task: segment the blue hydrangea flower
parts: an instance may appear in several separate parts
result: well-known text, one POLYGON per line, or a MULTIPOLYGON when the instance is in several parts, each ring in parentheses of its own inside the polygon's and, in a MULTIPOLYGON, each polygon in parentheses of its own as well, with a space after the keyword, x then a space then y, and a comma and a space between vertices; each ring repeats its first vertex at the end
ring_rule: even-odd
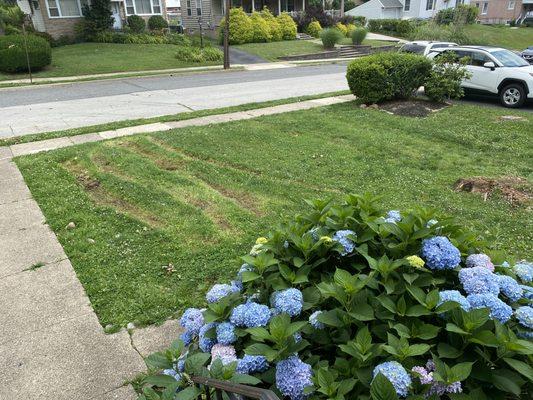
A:
POLYGON ((297 332, 293 334, 293 338, 295 342, 295 343, 299 343, 302 339, 302 334, 299 332, 297 332))
POLYGON ((306 233, 309 233, 313 239, 313 240, 318 241, 320 237, 319 232, 320 227, 315 227, 311 229, 306 233))
POLYGON ((183 342, 185 346, 187 346, 191 344, 193 340, 195 335, 190 331, 185 330, 180 336, 180 338, 183 342))
POLYGON ((303 306, 303 296, 301 291, 294 288, 290 288, 279 292, 275 292, 272 297, 273 299, 272 304, 275 309, 280 313, 285 313, 292 317, 294 317, 300 314, 302 310, 303 306))
POLYGON ((533 331, 522 331, 517 333, 517 336, 523 339, 529 340, 533 340, 533 331))
POLYGON ((234 343, 237 339, 235 332, 235 325, 229 322, 224 322, 219 324, 216 328, 217 342, 225 345, 229 345, 234 343))
POLYGON ((425 240, 422 242, 421 257, 425 260, 427 268, 434 270, 441 270, 452 269, 459 265, 461 260, 460 251, 451 243, 447 237, 441 236, 437 236, 425 240))
POLYGON ((500 286, 498 277, 486 268, 482 267, 473 267, 471 268, 464 268, 459 271, 459 280, 467 294, 473 294, 490 293, 496 296, 500 293, 500 286))
POLYGON ((501 267, 505 268, 509 268, 510 266, 509 262, 505 261, 501 264, 501 267))
POLYGON ((470 304, 466 298, 457 290, 446 290, 439 293, 439 299, 438 306, 446 302, 451 301, 455 302, 460 304, 461 308, 466 311, 470 311, 470 304))
POLYGON ((430 228, 438 223, 438 220, 434 219, 429 219, 431 220, 427 221, 426 226, 428 228, 430 228))
POLYGON ((489 256, 485 254, 470 254, 466 259, 466 267, 470 268, 475 267, 483 267, 489 269, 492 273, 494 270, 494 266, 489 256))
POLYGON ((258 355, 246 355, 241 359, 239 359, 237 365, 236 372, 240 374, 248 374, 264 372, 269 368, 269 364, 266 357, 258 355))
POLYGON ((513 268, 514 273, 518 276, 521 281, 525 283, 529 283, 533 281, 533 265, 524 261, 515 265, 513 268))
POLYGON ((342 257, 353 252, 355 248, 355 244, 353 240, 347 236, 351 235, 353 237, 357 236, 355 232, 351 230, 339 230, 333 235, 332 240, 341 244, 344 250, 341 253, 342 257))
POLYGON ((522 298, 523 292, 521 287, 516 280, 509 276, 503 275, 496 275, 499 283, 499 287, 502 294, 506 296, 511 302, 515 302, 522 298))
POLYGON ((176 381, 180 381, 182 377, 180 373, 179 373, 173 369, 166 369, 162 371, 163 374, 169 376, 173 377, 176 381))
POLYGON ((175 365, 175 367, 178 371, 179 372, 183 373, 185 369, 185 365, 186 357, 182 356, 183 357, 180 357, 175 365))
POLYGON ((210 367, 216 359, 221 359, 223 366, 237 361, 236 352, 235 347, 231 346, 219 344, 215 344, 211 350, 211 362, 210 367))
POLYGON ((234 287, 236 292, 238 292, 242 291, 243 287, 243 285, 242 281, 238 280, 233 280, 231 281, 230 282, 230 286, 234 287))
POLYGON ((378 365, 374 368, 373 373, 374 378, 380 373, 386 377, 392 384, 396 391, 399 397, 407 397, 410 387, 412 383, 410 376, 403 366, 399 362, 393 361, 388 361, 390 362, 385 362, 378 365))
POLYGON ((271 314, 269 307, 265 305, 261 305, 253 302, 243 304, 239 305, 233 309, 230 318, 230 322, 236 326, 249 328, 253 327, 266 326, 270 320, 271 314))
POLYGON ((202 326, 199 332, 199 346, 202 351, 206 353, 210 352, 212 347, 216 344, 216 339, 214 338, 209 338, 205 336, 208 331, 214 328, 216 328, 217 324, 215 323, 209 323, 202 326))
POLYGON ((495 295, 490 293, 483 293, 479 294, 472 294, 467 297, 472 309, 485 308, 490 308, 490 318, 496 319, 503 324, 507 322, 511 317, 513 313, 513 309, 508 305, 501 300, 495 295))
POLYGON ((197 335, 200 329, 204 324, 204 319, 202 310, 194 308, 187 308, 183 314, 180 320, 180 325, 187 330, 191 332, 193 336, 197 335))
POLYGON ((276 386, 283 396, 287 396, 292 400, 303 400, 309 396, 304 394, 304 388, 312 385, 312 370, 311 365, 304 363, 295 355, 279 362, 276 367, 276 372, 275 376, 276 380, 276 386))
POLYGON ((525 327, 531 329, 533 329, 533 308, 529 306, 523 306, 519 308, 515 311, 515 315, 520 324, 525 327))
POLYGON ((206 293, 206 299, 208 303, 213 303, 217 302, 223 298, 233 293, 236 293, 240 291, 238 287, 227 284, 216 284, 206 293))
POLYGON ((311 314, 309 318, 309 322, 312 327, 319 330, 324 329, 324 324, 317 319, 318 317, 322 312, 323 311, 319 310, 311 314))
POLYGON ((242 281, 242 275, 244 272, 248 272, 253 271, 254 267, 246 263, 243 263, 237 274, 237 280, 242 281))
POLYGON ((532 301, 533 299, 533 287, 524 285, 522 285, 520 286, 523 291, 523 297, 524 299, 532 301))
POLYGON ((385 218, 385 222, 391 223, 395 223, 401 221, 401 216, 400 211, 396 210, 391 210, 389 211, 388 211, 386 216, 385 218))

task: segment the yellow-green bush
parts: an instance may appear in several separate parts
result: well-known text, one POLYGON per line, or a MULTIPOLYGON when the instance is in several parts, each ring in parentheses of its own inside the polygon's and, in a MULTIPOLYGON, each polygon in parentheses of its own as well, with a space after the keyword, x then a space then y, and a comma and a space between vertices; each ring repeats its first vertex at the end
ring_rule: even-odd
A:
POLYGON ((319 22, 315 20, 314 19, 307 27, 306 32, 307 34, 316 38, 318 38, 320 35, 321 30, 322 32, 322 28, 319 22))
POLYGON ((347 37, 351 37, 352 32, 356 29, 356 25, 354 24, 346 24, 347 31, 346 36, 347 37))
MULTIPOLYGON (((244 12, 242 8, 232 8, 230 11, 230 19, 229 40, 230 44, 241 44, 245 43, 252 42, 254 33, 253 28, 253 24, 251 18, 244 12)), ((222 20, 221 22, 219 34, 220 41, 222 41, 224 29, 225 21, 226 20, 222 20)))
POLYGON ((343 24, 340 22, 338 22, 335 26, 335 28, 339 30, 345 38, 347 36, 348 30, 347 26, 343 24))
POLYGON ((278 21, 275 16, 271 13, 269 9, 265 6, 261 13, 262 16, 267 23, 269 27, 272 41, 279 41, 283 40, 283 33, 280 25, 278 21))
POLYGON ((253 12, 250 18, 252 22, 253 28, 253 39, 252 39, 254 43, 267 42, 271 41, 272 37, 269 24, 267 22, 258 12, 253 12))
POLYGON ((296 39, 297 30, 297 26, 293 18, 288 14, 288 13, 284 12, 277 16, 278 21, 282 31, 282 36, 283 40, 292 40, 296 39))

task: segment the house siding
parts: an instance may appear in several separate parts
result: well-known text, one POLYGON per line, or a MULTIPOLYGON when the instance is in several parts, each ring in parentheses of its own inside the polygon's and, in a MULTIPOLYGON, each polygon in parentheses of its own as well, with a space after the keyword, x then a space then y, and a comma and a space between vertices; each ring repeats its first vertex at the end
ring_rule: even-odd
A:
POLYGON ((516 0, 513 11, 508 9, 509 4, 509 0, 472 0, 471 4, 476 5, 480 10, 478 18, 482 23, 506 23, 519 17, 522 10, 522 0, 516 0), (488 3, 487 14, 481 14, 484 3, 488 3))
MULTIPOLYGON (((404 8, 383 8, 382 4, 377 0, 371 0, 347 12, 346 15, 359 16, 359 15, 364 16, 368 19, 376 19, 385 18, 402 19, 419 18, 428 19, 434 17, 439 10, 455 7, 457 0, 436 0, 434 9, 430 10, 426 10, 427 0, 411 0, 410 4, 410 8, 408 11, 404 11, 405 6, 405 0, 400 0, 404 8)), ((460 4, 470 4, 471 0, 464 0, 464 2, 460 2, 460 4)))
MULTIPOLYGON (((211 30, 211 31, 215 29, 219 26, 222 13, 222 0, 214 0, 213 3, 216 1, 218 4, 212 4, 212 0, 201 0, 202 11, 201 13, 202 29, 211 30)), ((184 28, 190 33, 200 30, 199 17, 197 13, 196 0, 191 0, 191 15, 188 15, 187 0, 182 0, 181 9, 182 19, 184 28)))

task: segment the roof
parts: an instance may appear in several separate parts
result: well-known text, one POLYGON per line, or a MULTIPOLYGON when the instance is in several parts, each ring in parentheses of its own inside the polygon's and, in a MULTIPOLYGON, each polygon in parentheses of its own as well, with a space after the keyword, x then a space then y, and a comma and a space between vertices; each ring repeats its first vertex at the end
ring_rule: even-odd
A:
POLYGON ((384 7, 385 8, 403 8, 403 4, 398 0, 379 0, 379 1, 384 7))

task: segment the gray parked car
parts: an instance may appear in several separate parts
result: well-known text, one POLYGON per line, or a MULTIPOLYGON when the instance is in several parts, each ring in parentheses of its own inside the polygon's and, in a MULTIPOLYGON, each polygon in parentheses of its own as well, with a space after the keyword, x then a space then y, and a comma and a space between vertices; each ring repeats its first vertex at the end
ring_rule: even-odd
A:
POLYGON ((520 53, 520 54, 522 57, 523 58, 531 64, 533 64, 533 46, 529 46, 529 47, 520 53))

